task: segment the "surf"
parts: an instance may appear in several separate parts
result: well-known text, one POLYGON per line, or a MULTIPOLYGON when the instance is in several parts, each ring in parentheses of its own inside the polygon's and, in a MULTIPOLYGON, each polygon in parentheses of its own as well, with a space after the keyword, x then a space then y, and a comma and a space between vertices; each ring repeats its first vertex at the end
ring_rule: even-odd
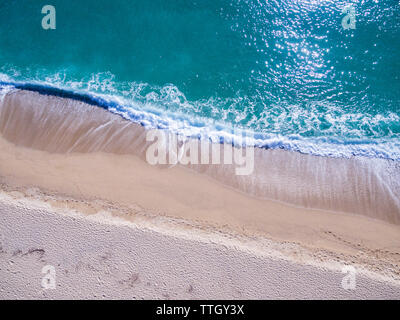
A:
MULTIPOLYGON (((348 138, 323 136, 319 137, 303 137, 299 134, 285 135, 255 131, 245 127, 233 126, 228 123, 213 121, 204 117, 189 115, 179 111, 169 112, 164 111, 163 103, 170 98, 158 99, 153 99, 153 103, 149 104, 133 97, 128 98, 121 95, 98 93, 81 90, 74 90, 39 82, 18 82, 1 80, 0 88, 11 88, 29 91, 51 96, 70 99, 98 107, 121 116, 125 119, 141 125, 147 129, 164 129, 188 137, 196 137, 200 139, 208 139, 214 142, 225 143, 232 143, 236 140, 243 140, 239 137, 247 136, 246 141, 242 141, 248 146, 266 149, 281 149, 314 155, 349 158, 353 156, 360 156, 396 160, 400 160, 400 141, 396 139, 374 138, 348 138)), ((389 121, 396 122, 398 117, 394 115, 389 121)), ((184 105, 191 104, 185 100, 184 105)), ((384 121, 383 116, 379 119, 384 121)))

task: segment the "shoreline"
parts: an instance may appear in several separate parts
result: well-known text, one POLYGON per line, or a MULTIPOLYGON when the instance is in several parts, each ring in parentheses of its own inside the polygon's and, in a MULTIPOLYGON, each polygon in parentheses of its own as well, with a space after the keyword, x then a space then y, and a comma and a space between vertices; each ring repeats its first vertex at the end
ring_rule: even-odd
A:
MULTIPOLYGON (((186 132, 187 128, 174 124, 175 119, 169 115, 166 121, 161 118, 159 110, 152 109, 144 111, 139 108, 130 109, 131 105, 126 101, 117 97, 85 91, 76 91, 72 89, 56 86, 47 83, 29 82, 14 82, 7 78, 0 81, 0 93, 3 97, 9 90, 16 90, 33 94, 38 94, 56 99, 64 99, 100 108, 137 125, 146 130, 153 129, 170 130, 170 127, 181 127, 173 133, 188 136, 196 136, 200 139, 205 137, 214 143, 225 144, 232 144, 232 132, 231 127, 220 123, 214 123, 211 136, 205 130, 186 132), (3 88, 6 93, 1 92, 3 88), (184 132, 179 133, 182 128, 184 132), (221 134, 216 134, 217 130, 221 134)), ((283 150, 308 155, 335 158, 344 158, 361 157, 371 159, 382 159, 396 161, 400 160, 400 150, 398 144, 383 140, 364 142, 355 138, 350 139, 352 143, 348 144, 335 138, 327 141, 325 137, 315 137, 314 146, 299 144, 295 141, 302 137, 294 135, 279 137, 279 134, 269 135, 265 133, 236 128, 233 135, 246 136, 250 137, 251 146, 263 150, 283 150), (366 147, 370 145, 376 146, 369 150, 357 149, 356 145, 366 147), (379 144, 387 144, 385 148, 381 148, 379 144), (337 153, 331 147, 335 146, 337 153)), ((199 126, 207 126, 203 119, 198 123, 199 119, 193 121, 181 113, 181 122, 189 123, 192 130, 199 126)))
MULTIPOLYGON (((178 165, 170 169, 171 172, 177 168, 184 170, 189 169, 252 197, 285 203, 299 207, 362 215, 400 225, 400 161, 354 157, 350 159, 322 157, 281 150, 269 150, 254 148, 253 174, 238 177, 235 173, 236 166, 227 164, 209 165, 196 164, 178 165)), ((0 133, 3 138, 14 145, 36 151, 43 151, 51 156, 80 154, 84 156, 104 154, 108 157, 113 154, 117 158, 131 157, 146 162, 146 151, 152 143, 146 140, 146 129, 139 125, 98 107, 68 99, 42 95, 25 91, 15 91, 5 95, 0 102, 0 133)), ((226 144, 216 144, 220 155, 224 155, 226 144)), ((159 173, 169 170, 169 165, 157 165, 153 168, 160 168, 159 173)), ((125 169, 129 170, 129 163, 125 169)))
MULTIPOLYGON (((234 176, 234 166, 221 165, 213 166, 151 166, 143 160, 146 148, 144 129, 105 110, 68 100, 17 91, 3 97, 0 108, 0 190, 11 198, 10 203, 28 198, 34 201, 41 201, 49 211, 63 210, 79 212, 85 216, 82 220, 100 217, 107 211, 110 221, 138 224, 165 234, 166 230, 188 241, 194 240, 199 231, 204 232, 210 240, 219 235, 228 241, 218 244, 232 251, 240 247, 250 252, 252 256, 275 253, 279 258, 298 265, 311 264, 326 266, 332 263, 354 265, 363 270, 369 279, 385 279, 396 285, 400 283, 400 215, 398 209, 399 163, 379 159, 334 159, 304 155, 280 150, 256 150, 255 173, 249 176, 234 176)), ((53 222, 44 217, 42 229, 48 229, 53 222)), ((38 209, 26 207, 30 215, 41 214, 38 209)), ((69 235, 65 235, 56 241, 65 241, 69 235)), ((12 239, 13 245, 18 246, 18 239, 12 239)), ((307 279, 304 270, 299 273, 307 279)))

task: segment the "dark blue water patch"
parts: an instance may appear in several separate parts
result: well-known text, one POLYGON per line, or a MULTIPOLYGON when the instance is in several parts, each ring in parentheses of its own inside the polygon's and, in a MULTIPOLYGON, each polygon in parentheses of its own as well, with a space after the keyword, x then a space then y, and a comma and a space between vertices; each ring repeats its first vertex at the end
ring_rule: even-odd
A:
POLYGON ((69 99, 86 103, 87 104, 100 107, 107 110, 111 107, 118 107, 118 104, 116 102, 108 101, 100 97, 98 97, 85 93, 76 92, 55 87, 47 85, 40 84, 24 83, 20 83, 0 81, 0 86, 11 86, 17 89, 35 92, 45 95, 52 96, 69 99))

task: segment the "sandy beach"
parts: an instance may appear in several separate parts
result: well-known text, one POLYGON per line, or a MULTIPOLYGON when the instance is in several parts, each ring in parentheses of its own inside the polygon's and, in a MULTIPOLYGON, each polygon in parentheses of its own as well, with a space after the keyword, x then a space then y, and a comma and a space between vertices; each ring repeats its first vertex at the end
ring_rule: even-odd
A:
MULTIPOLYGON (((342 283, 345 274, 341 272, 342 263, 321 261, 317 264, 295 262, 271 242, 232 238, 226 235, 192 229, 180 230, 178 226, 162 221, 139 221, 132 223, 111 216, 104 212, 91 217, 63 209, 54 210, 50 205, 27 199, 13 199, 1 193, 0 235, 2 235, 0 251, 0 294, 2 299, 235 299, 400 299, 400 285, 388 278, 382 278, 375 274, 359 270, 356 275, 356 286, 354 290, 343 290, 342 283), (47 266, 54 266, 55 289, 44 289, 41 284, 44 276, 43 269, 47 266)), ((286 244, 288 250, 295 251, 301 249, 286 244)))
POLYGON ((80 102, 23 91, 14 91, 2 98, 0 110, 1 253, 0 295, 4 298, 226 298, 359 298, 400 299, 400 259, 399 164, 395 161, 357 157, 350 159, 318 157, 280 150, 255 150, 255 170, 252 176, 239 177, 232 174, 233 167, 221 165, 165 166, 151 166, 143 159, 146 148, 144 128, 97 107, 80 102), (40 286, 41 268, 45 265, 55 265, 58 281, 56 290, 42 290, 40 286), (344 290, 341 285, 345 265, 355 266, 357 273, 357 286, 355 290, 344 290))

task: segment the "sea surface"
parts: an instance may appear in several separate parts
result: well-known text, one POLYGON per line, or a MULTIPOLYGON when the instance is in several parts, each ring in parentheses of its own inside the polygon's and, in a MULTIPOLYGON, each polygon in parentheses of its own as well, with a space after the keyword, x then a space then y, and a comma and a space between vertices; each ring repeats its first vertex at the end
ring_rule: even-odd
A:
POLYGON ((0 0, 0 91, 15 87, 83 100, 100 106, 150 128, 166 128, 183 134, 222 140, 244 132, 251 138, 248 143, 265 148, 279 148, 317 155, 339 157, 362 156, 400 160, 400 5, 398 0, 368 1, 300 0, 150 0, 0 0), (56 8, 56 30, 42 29, 42 7, 48 4, 56 8), (347 15, 341 10, 350 3, 355 11, 355 29, 344 29, 342 19, 347 15))

